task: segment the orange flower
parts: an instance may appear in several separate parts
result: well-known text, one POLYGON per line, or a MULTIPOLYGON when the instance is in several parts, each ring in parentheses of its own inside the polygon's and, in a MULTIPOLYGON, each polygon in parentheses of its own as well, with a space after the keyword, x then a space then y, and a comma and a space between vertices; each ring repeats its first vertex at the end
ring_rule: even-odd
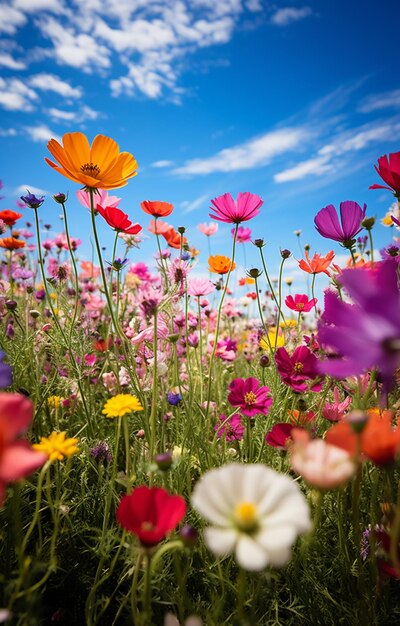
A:
POLYGON ((226 274, 231 270, 235 269, 236 263, 231 261, 231 259, 225 256, 221 255, 214 256, 210 256, 208 260, 209 266, 209 272, 216 273, 221 275, 226 274))
POLYGON ((156 218, 161 217, 165 217, 171 214, 174 208, 172 204, 166 202, 156 201, 144 201, 141 203, 141 207, 144 212, 151 215, 156 218))
MULTIPOLYGON (((360 435, 360 452, 366 457, 377 465, 385 465, 392 462, 400 452, 400 428, 399 424, 394 430, 392 426, 393 412, 389 411, 380 411, 377 409, 368 409, 368 420, 360 435)), ((331 444, 342 448, 346 450, 353 456, 356 456, 358 447, 357 436, 350 423, 346 421, 342 421, 331 428, 326 435, 326 441, 331 444)))
POLYGON ((20 214, 11 210, 5 209, 7 210, 4 210, 0 211, 0 220, 1 220, 8 226, 13 227, 16 222, 16 221, 22 217, 22 214, 20 214))
POLYGON ((9 250, 12 250, 21 248, 25 247, 25 242, 20 240, 13 237, 8 237, 6 238, 0 239, 0 247, 5 248, 9 250))
POLYGON ((90 146, 87 138, 82 132, 64 133, 62 147, 55 139, 51 139, 46 146, 58 163, 58 165, 45 157, 45 161, 54 169, 66 177, 89 188, 99 188, 105 190, 118 188, 126 185, 128 179, 136 175, 137 163, 132 154, 125 152, 120 152, 118 144, 112 139, 103 135, 97 135, 90 146))
POLYGON ((333 251, 328 252, 324 258, 319 254, 315 253, 311 260, 309 256, 308 251, 305 251, 306 260, 302 259, 300 260, 299 265, 300 268, 308 273, 315 274, 323 272, 329 276, 327 269, 331 263, 335 255, 333 251))
POLYGON ((169 246, 175 249, 180 249, 181 245, 181 239, 182 241, 182 245, 187 242, 187 239, 184 237, 181 238, 181 235, 172 227, 171 227, 166 231, 161 233, 162 235, 165 239, 168 245, 169 246))

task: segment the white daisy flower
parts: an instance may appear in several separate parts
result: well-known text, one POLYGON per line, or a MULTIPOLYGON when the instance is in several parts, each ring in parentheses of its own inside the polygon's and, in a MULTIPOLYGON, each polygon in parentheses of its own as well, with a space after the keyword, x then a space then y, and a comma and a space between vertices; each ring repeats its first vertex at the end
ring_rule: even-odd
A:
POLYGON ((292 479, 261 464, 246 465, 234 463, 206 472, 195 487, 192 496, 192 505, 211 525, 204 530, 204 538, 207 546, 217 557, 233 553, 239 565, 244 569, 258 571, 269 565, 279 567, 284 565, 291 559, 291 548, 298 535, 307 532, 311 529, 311 522, 309 508, 305 498, 298 485, 292 479))

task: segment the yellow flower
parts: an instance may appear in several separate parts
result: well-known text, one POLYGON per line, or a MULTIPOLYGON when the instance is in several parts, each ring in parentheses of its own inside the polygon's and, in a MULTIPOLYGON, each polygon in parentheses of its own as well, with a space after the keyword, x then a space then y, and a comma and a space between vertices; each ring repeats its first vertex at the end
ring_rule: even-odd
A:
POLYGON ((279 327, 281 328, 285 328, 285 327, 289 328, 293 328, 297 326, 297 322, 296 320, 292 318, 288 318, 287 320, 286 318, 286 322, 280 322, 279 327))
POLYGON ((48 397, 47 401, 49 408, 53 409, 57 409, 60 408, 63 398, 62 398, 59 396, 54 395, 48 397))
POLYGON ((285 342, 284 336, 281 334, 276 335, 276 331, 271 329, 268 333, 268 339, 266 335, 262 337, 259 344, 262 349, 270 351, 270 349, 275 350, 280 347, 284 346, 285 342))
POLYGON ((386 214, 381 220, 381 222, 384 226, 388 226, 389 227, 394 225, 393 220, 392 222, 391 216, 393 213, 393 212, 389 210, 386 214))
POLYGON ((33 444, 33 449, 42 452, 48 456, 50 461, 61 460, 65 457, 69 457, 80 451, 76 445, 79 440, 75 438, 66 438, 66 431, 58 433, 53 431, 49 437, 42 437, 39 444, 33 444))
POLYGON ((142 411, 144 410, 137 397, 130 394, 119 394, 114 397, 110 398, 106 403, 102 412, 107 418, 121 417, 127 414, 138 411, 142 411))

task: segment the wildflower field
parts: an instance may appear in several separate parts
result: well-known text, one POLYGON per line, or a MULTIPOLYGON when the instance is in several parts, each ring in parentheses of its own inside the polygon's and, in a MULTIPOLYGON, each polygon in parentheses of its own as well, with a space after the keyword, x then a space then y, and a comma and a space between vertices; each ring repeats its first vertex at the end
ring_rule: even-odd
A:
MULTIPOLYGON (((229 193, 209 199, 210 211, 198 227, 204 238, 204 249, 194 250, 184 226, 169 225, 175 207, 169 201, 145 200, 128 216, 115 193, 137 174, 137 160, 109 137, 97 134, 92 143, 79 131, 49 141, 46 164, 54 169, 54 186, 67 184, 76 190, 44 198, 29 191, 18 200, 18 210, 0 210, 2 261, 0 283, 1 352, 0 373, 0 624, 25 626, 60 624, 69 625, 204 626, 393 625, 400 621, 400 505, 399 460, 400 300, 399 294, 400 214, 396 204, 384 220, 389 234, 387 245, 379 252, 373 248, 374 229, 383 227, 358 203, 348 200, 316 210, 314 222, 319 235, 333 243, 326 256, 302 246, 297 264, 304 274, 304 289, 291 289, 284 266, 294 253, 282 248, 278 280, 270 275, 271 256, 262 232, 251 235, 251 219, 263 213, 267 199, 245 190, 234 199, 229 193), (80 256, 81 233, 69 232, 69 206, 90 213, 95 254, 91 260, 80 256), (45 240, 41 223, 42 204, 56 203, 63 216, 63 232, 45 240), (259 261, 242 275, 237 272, 238 245, 255 246, 259 261), (211 244, 219 223, 230 225, 232 236, 221 255, 211 244), (104 254, 97 229, 101 221, 116 233, 111 257, 104 254), (145 229, 152 235, 155 264, 141 257, 140 242, 145 229), (208 274, 196 272, 199 253, 208 259, 208 274)), ((400 154, 377 157, 376 173, 371 162, 371 189, 382 188, 400 202, 400 154)))

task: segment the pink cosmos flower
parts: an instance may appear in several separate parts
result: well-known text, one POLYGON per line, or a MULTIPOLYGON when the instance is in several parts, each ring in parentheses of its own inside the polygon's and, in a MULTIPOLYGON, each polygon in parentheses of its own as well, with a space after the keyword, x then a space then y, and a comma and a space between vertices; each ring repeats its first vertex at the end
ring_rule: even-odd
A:
POLYGON ((240 416, 236 414, 232 416, 228 419, 226 415, 222 414, 219 417, 219 422, 214 426, 214 430, 217 431, 217 438, 219 439, 225 437, 227 443, 235 440, 239 441, 243 439, 244 429, 240 416))
POLYGON ((228 402, 233 406, 240 407, 242 414, 251 417, 258 414, 268 414, 269 409, 273 402, 270 389, 266 386, 259 386, 260 384, 256 378, 251 377, 246 379, 237 378, 232 381, 229 386, 230 392, 228 396, 228 402))
POLYGON ((263 205, 263 201, 258 195, 247 192, 239 192, 235 203, 230 193, 223 194, 223 195, 211 200, 212 205, 211 210, 215 212, 209 214, 211 218, 220 221, 227 223, 233 223, 238 224, 244 221, 248 221, 258 215, 260 207, 263 205))
MULTIPOLYGON (((237 235, 236 240, 239 243, 246 243, 251 241, 251 238, 252 230, 249 228, 244 227, 240 226, 237 231, 237 235)), ((235 232, 235 228, 234 227, 231 231, 233 237, 235 232)))
MULTIPOLYGON (((97 189, 97 191, 94 195, 93 199, 94 205, 99 204, 103 206, 112 207, 117 207, 122 199, 115 196, 110 196, 106 190, 97 189)), ((90 193, 83 190, 81 190, 76 192, 77 197, 79 202, 86 208, 91 209, 90 193)))
POLYGON ((294 297, 290 295, 286 296, 285 302, 286 306, 291 310, 301 313, 302 312, 309 312, 314 307, 317 302, 316 298, 309 300, 307 294, 296 294, 294 297))
POLYGON ((325 403, 323 408, 321 412, 322 417, 332 422, 334 422, 342 420, 344 416, 352 401, 352 397, 348 396, 341 402, 339 389, 335 387, 333 392, 334 398, 334 403, 325 403))
POLYGON ((209 237, 214 234, 218 231, 218 224, 213 222, 208 223, 210 224, 204 223, 202 223, 197 226, 197 228, 200 232, 208 237, 209 237))
MULTIPOLYGON (((277 368, 283 382, 297 392, 303 392, 309 390, 306 381, 315 379, 318 375, 317 367, 318 361, 315 355, 305 346, 298 346, 290 356, 284 347, 278 348, 275 354, 275 360, 277 368)), ((316 382, 311 386, 310 390, 316 392, 321 390, 322 386, 321 382, 316 382)))
POLYGON ((187 294, 196 297, 201 297, 211 294, 215 289, 215 285, 211 281, 207 279, 197 278, 192 278, 188 283, 187 294))
POLYGON ((338 487, 347 482, 354 474, 356 470, 356 466, 348 452, 321 439, 311 439, 310 435, 307 431, 300 429, 293 429, 291 435, 293 442, 289 448, 291 466, 294 471, 302 476, 304 480, 311 485, 320 489, 330 489, 338 487))
POLYGON ((48 458, 45 454, 34 451, 27 441, 18 439, 18 435, 27 430, 31 423, 33 412, 33 404, 29 399, 22 395, 14 393, 0 393, 0 507, 4 501, 5 487, 8 483, 22 479, 43 465, 48 458))
POLYGON ((157 234, 161 235, 167 232, 171 229, 171 225, 159 219, 152 219, 148 227, 148 231, 153 234, 157 234))
POLYGON ((285 450, 286 450, 288 441, 291 439, 291 433, 294 427, 293 424, 287 423, 276 423, 272 428, 266 435, 265 438, 266 443, 270 446, 285 450))

